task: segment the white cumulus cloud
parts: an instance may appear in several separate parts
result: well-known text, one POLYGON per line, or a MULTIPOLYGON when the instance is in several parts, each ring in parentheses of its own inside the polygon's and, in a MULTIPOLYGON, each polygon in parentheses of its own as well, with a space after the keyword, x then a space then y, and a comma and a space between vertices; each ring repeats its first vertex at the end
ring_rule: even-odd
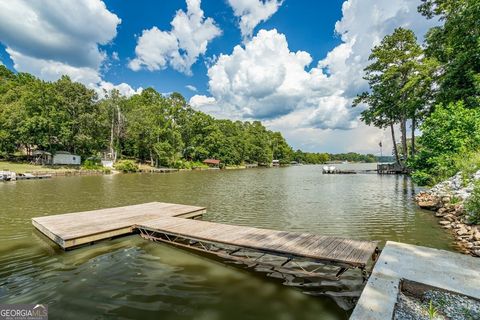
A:
POLYGON ((228 2, 232 8, 236 17, 239 17, 239 25, 241 32, 243 38, 246 39, 251 37, 254 30, 256 26, 260 23, 269 19, 279 8, 282 4, 283 0, 228 0, 228 2))
POLYGON ((219 119, 225 119, 240 120, 243 116, 239 113, 237 113, 235 107, 228 105, 224 105, 220 109, 215 98, 209 96, 201 95, 195 95, 190 98, 189 103, 194 109, 204 112, 213 116, 219 119))
POLYGON ((193 92, 197 92, 198 91, 196 87, 192 85, 186 85, 185 87, 191 91, 193 92))
POLYGON ((384 137, 384 132, 375 128, 368 128, 357 119, 363 107, 351 108, 352 102, 356 95, 368 89, 368 85, 362 77, 372 48, 379 43, 384 36, 391 33, 398 27, 410 28, 415 32, 421 42, 426 31, 439 22, 425 19, 417 12, 418 0, 393 0, 389 1, 361 0, 347 0, 342 7, 342 18, 335 24, 335 31, 343 41, 323 58, 311 66, 312 59, 309 53, 304 51, 290 51, 286 37, 275 30, 261 30, 253 38, 234 48, 232 54, 224 54, 208 69, 209 83, 209 91, 213 100, 202 100, 196 101, 197 108, 202 109, 201 101, 212 114, 222 114, 227 118, 264 119, 269 127, 275 130, 280 130, 288 137, 292 138, 294 145, 303 146, 308 150, 318 150, 323 146, 332 146, 333 141, 338 144, 338 149, 346 148, 346 143, 352 146, 357 143, 365 151, 367 142, 375 152, 380 138, 384 137), (342 144, 335 136, 341 136, 347 140, 342 144))
POLYGON ((209 83, 209 91, 220 104, 233 106, 245 117, 264 119, 275 117, 291 112, 304 100, 305 89, 308 85, 309 75, 304 69, 311 63, 312 57, 305 51, 290 52, 287 41, 284 35, 279 33, 275 30, 260 30, 258 34, 243 47, 239 45, 235 47, 232 54, 228 55, 222 54, 213 66, 208 69, 209 83))
POLYGON ((13 60, 15 69, 22 72, 28 72, 44 80, 50 81, 54 81, 58 79, 63 75, 67 75, 74 81, 82 83, 89 86, 93 86, 102 80, 97 70, 97 69, 89 67, 78 67, 62 62, 54 60, 37 58, 23 54, 8 47, 6 50, 12 60, 13 60))
POLYGON ((209 82, 209 90, 215 100, 209 100, 204 99, 196 102, 197 107, 201 108, 202 101, 209 105, 209 109, 213 109, 213 101, 217 104, 217 108, 231 110, 231 116, 256 119, 275 119, 302 109, 308 111, 302 117, 302 125, 307 126, 316 126, 320 128, 328 128, 349 129, 356 125, 355 117, 350 115, 348 99, 341 96, 341 90, 333 86, 328 76, 320 68, 312 68, 308 69, 312 61, 310 54, 304 51, 291 52, 289 48, 286 37, 275 30, 260 30, 258 34, 243 46, 236 46, 230 55, 221 55, 213 66, 208 70, 209 82), (321 121, 321 125, 316 124, 321 121))
POLYGON ((139 38, 135 49, 136 57, 130 61, 129 65, 130 69, 137 71, 143 68, 152 71, 164 69, 169 65, 176 70, 191 75, 191 67, 198 59, 202 55, 206 54, 208 43, 223 32, 216 26, 215 21, 211 18, 205 18, 204 13, 200 6, 201 4, 200 0, 187 0, 187 11, 178 10, 175 16, 171 22, 172 27, 171 31, 163 31, 155 27, 147 30, 143 30, 142 34, 139 38))
POLYGON ((13 51, 25 56, 43 61, 54 61, 74 67, 98 69, 105 58, 105 53, 99 49, 98 45, 106 44, 116 36, 116 26, 122 22, 116 15, 108 11, 104 3, 98 0, 71 1, 63 0, 59 1, 55 0, 36 1, 18 0, 14 1, 2 0, 0 4, 0 41, 13 51))
MULTIPOLYGON (((54 0, 33 1, 21 0, 10 1, 6 0, 0 0, 0 41, 6 46, 6 50, 13 62, 14 67, 17 71, 30 73, 42 79, 52 81, 59 79, 63 75, 67 75, 73 80, 84 84, 100 93, 107 82, 103 81, 100 71, 108 56, 98 47, 109 43, 116 37, 117 27, 121 22, 120 18, 108 10, 104 2, 99 0, 84 0, 80 1, 54 0)), ((128 94, 135 90, 123 82, 119 87, 121 92, 128 94)), ((111 55, 114 60, 119 57, 115 52, 111 55)))
POLYGON ((143 90, 142 86, 136 89, 132 88, 129 84, 125 83, 122 83, 115 85, 112 83, 105 81, 101 81, 98 85, 94 87, 95 91, 97 92, 98 96, 102 98, 105 96, 105 92, 110 92, 115 89, 116 90, 118 90, 120 94, 124 96, 129 97, 136 94, 140 94, 143 90))

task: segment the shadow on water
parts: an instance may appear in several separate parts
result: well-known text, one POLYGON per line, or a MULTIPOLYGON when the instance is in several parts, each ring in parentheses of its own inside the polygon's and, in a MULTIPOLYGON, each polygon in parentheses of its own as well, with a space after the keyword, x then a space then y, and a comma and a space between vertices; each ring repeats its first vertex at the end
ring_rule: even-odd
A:
POLYGON ((165 245, 148 242, 135 235, 109 241, 65 253, 34 231, 30 219, 36 216, 73 212, 153 201, 171 202, 204 206, 208 208, 205 220, 282 230, 307 232, 367 240, 392 240, 452 250, 451 239, 437 224, 432 214, 417 209, 411 200, 415 189, 408 178, 397 176, 378 176, 374 174, 342 175, 321 175, 321 166, 300 166, 289 168, 194 172, 162 175, 158 174, 70 177, 0 184, 0 202, 9 204, 0 208, 0 302, 5 303, 47 303, 52 318, 84 319, 89 318, 133 319, 219 319, 347 319, 349 314, 336 304, 331 297, 339 303, 358 296, 362 286, 361 280, 355 272, 345 274, 340 282, 324 281, 299 287, 293 279, 267 279, 262 272, 250 272, 240 266, 221 263, 205 257, 165 245), (304 290, 319 296, 306 295, 304 290))

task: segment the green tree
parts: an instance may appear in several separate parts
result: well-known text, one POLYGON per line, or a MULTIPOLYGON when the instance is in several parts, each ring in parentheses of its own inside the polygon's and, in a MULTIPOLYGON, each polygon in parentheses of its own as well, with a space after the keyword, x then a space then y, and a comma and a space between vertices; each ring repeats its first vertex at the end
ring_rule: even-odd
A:
POLYGON ((272 134, 271 132, 272 146, 272 152, 273 158, 278 160, 282 164, 287 164, 291 162, 293 158, 293 150, 288 144, 280 132, 273 132, 272 134))
POLYGON ((423 3, 419 6, 419 11, 428 18, 439 18, 444 24, 430 29, 426 37, 426 55, 435 59, 440 63, 438 81, 438 89, 436 93, 436 102, 446 104, 463 100, 466 107, 478 107, 480 99, 480 2, 476 0, 422 0, 423 3))
POLYGON ((259 121, 255 121, 251 123, 247 122, 246 125, 246 150, 246 160, 251 163, 257 163, 266 165, 271 163, 273 159, 272 142, 269 133, 263 125, 259 121))
POLYGON ((52 83, 53 87, 51 92, 45 93, 41 93, 42 97, 41 101, 51 99, 55 101, 45 101, 44 105, 53 113, 50 116, 54 123, 52 125, 54 129, 59 129, 56 133, 55 140, 51 145, 56 145, 56 149, 62 149, 73 153, 77 153, 85 157, 96 153, 106 147, 106 132, 107 128, 103 127, 99 117, 100 111, 95 91, 88 89, 82 84, 76 82, 72 82, 69 77, 63 76, 57 81, 52 83), (55 128, 56 124, 60 127, 55 128))
POLYGON ((8 156, 19 150, 26 150, 29 155, 34 149, 43 149, 53 153, 62 150, 78 153, 84 158, 107 152, 112 156, 113 160, 122 158, 147 162, 155 166, 184 166, 183 160, 202 161, 207 158, 217 158, 226 164, 239 164, 246 162, 270 163, 274 155, 283 163, 289 162, 293 154, 291 148, 280 133, 274 133, 268 130, 259 122, 247 122, 224 120, 218 120, 189 106, 183 96, 178 93, 163 96, 152 88, 145 89, 142 93, 128 98, 121 96, 118 91, 105 92, 103 98, 99 99, 95 92, 65 76, 54 82, 42 81, 26 73, 15 74, 0 65, 0 156, 8 156))
MULTIPOLYGON (((390 127, 396 160, 400 164, 399 152, 397 148, 394 125, 400 123, 402 154, 405 162, 408 157, 407 146, 407 120, 412 119, 412 136, 414 132, 419 111, 423 106, 422 100, 418 100, 418 91, 415 85, 419 80, 412 81, 419 74, 424 72, 422 48, 418 45, 414 32, 403 28, 397 28, 392 34, 385 37, 378 46, 374 47, 369 58, 373 62, 365 68, 365 78, 370 86, 370 91, 358 95, 354 102, 354 107, 363 102, 370 107, 362 112, 361 119, 367 124, 381 128, 390 127)), ((432 83, 427 81, 427 86, 432 83)))

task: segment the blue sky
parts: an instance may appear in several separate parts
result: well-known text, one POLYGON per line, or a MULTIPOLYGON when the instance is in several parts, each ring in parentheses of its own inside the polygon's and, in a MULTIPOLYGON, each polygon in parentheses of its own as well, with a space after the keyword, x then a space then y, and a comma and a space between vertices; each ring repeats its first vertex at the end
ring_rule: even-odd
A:
MULTIPOLYGON (((110 53, 117 51, 121 60, 114 63, 110 69, 104 73, 104 78, 112 83, 126 82, 135 87, 146 87, 151 86, 161 92, 168 92, 177 91, 189 98, 195 93, 185 87, 190 84, 196 87, 199 93, 207 94, 208 89, 207 69, 204 59, 199 59, 192 67, 192 77, 169 68, 153 73, 146 70, 135 72, 127 68, 128 59, 135 56, 135 49, 137 38, 144 29, 149 29, 156 25, 160 30, 169 30, 171 21, 178 9, 186 11, 186 4, 184 0, 155 1, 142 1, 142 5, 138 7, 138 1, 127 0, 125 1, 109 0, 105 2, 109 10, 121 18, 123 22, 119 25, 115 41, 103 48, 110 53)), ((339 0, 325 1, 290 1, 285 2, 271 18, 265 22, 259 24, 255 29, 276 29, 287 36, 291 50, 307 50, 315 60, 321 59, 341 41, 334 31, 335 22, 341 18, 341 6, 343 2, 339 0)), ((222 31, 222 35, 214 39, 209 45, 205 57, 218 56, 223 53, 231 53, 233 47, 243 40, 232 9, 225 0, 204 0, 201 7, 207 17, 212 17, 222 31)))
POLYGON ((335 152, 353 151, 379 153, 378 142, 382 141, 388 149, 388 132, 363 125, 357 118, 364 106, 353 109, 350 104, 356 95, 369 88, 362 78, 371 48, 397 27, 405 27, 413 29, 421 42, 426 31, 437 22, 424 19, 416 10, 420 0, 393 0, 389 1, 359 0, 340 1, 286 0, 173 0, 166 1, 96 0, 63 1, 51 0, 0 0, 0 62, 13 70, 31 73, 44 80, 57 80, 63 73, 99 92, 116 88, 127 96, 140 92, 142 88, 151 87, 165 94, 175 91, 182 93, 193 107, 220 118, 248 120, 261 120, 270 129, 282 132, 292 146, 308 151, 335 152))

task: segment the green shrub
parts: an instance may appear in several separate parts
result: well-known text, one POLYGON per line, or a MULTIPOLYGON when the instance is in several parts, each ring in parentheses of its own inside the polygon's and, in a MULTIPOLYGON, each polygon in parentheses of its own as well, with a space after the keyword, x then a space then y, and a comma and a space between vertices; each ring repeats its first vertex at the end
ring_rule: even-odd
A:
POLYGON ((461 202, 461 198, 458 197, 454 195, 451 197, 450 204, 457 204, 461 202))
POLYGON ((82 169, 91 170, 102 170, 103 168, 103 167, 97 159, 86 159, 82 165, 82 169))
POLYGON ((125 173, 132 172, 137 172, 139 169, 138 165, 132 160, 121 160, 116 163, 115 162, 114 168, 125 173))
POLYGON ((421 125, 422 136, 418 140, 418 151, 414 159, 409 162, 409 166, 414 172, 418 172, 414 178, 418 184, 434 184, 451 177, 459 171, 472 172, 476 166, 480 164, 480 156, 474 152, 480 148, 480 110, 465 108, 462 102, 457 103, 452 103, 446 106, 440 105, 435 106, 434 111, 421 125))
POLYGON ((431 185, 433 180, 432 176, 426 172, 424 171, 414 171, 411 175, 413 181, 417 184, 422 186, 427 185, 431 185))
POLYGON ((191 163, 188 161, 183 160, 179 159, 171 163, 171 167, 178 169, 191 169, 191 163))
POLYGON ((480 152, 476 151, 470 153, 460 154, 455 157, 455 166, 457 170, 462 172, 462 182, 466 187, 470 181, 474 173, 476 173, 480 168, 480 152))
POLYGON ((469 221, 474 224, 480 224, 480 181, 477 181, 474 186, 473 192, 472 193, 469 198, 465 201, 464 206, 466 212, 468 217, 469 221))
POLYGON ((208 164, 207 166, 205 163, 198 161, 193 161, 195 162, 191 162, 191 165, 192 169, 197 168, 208 168, 208 164))

